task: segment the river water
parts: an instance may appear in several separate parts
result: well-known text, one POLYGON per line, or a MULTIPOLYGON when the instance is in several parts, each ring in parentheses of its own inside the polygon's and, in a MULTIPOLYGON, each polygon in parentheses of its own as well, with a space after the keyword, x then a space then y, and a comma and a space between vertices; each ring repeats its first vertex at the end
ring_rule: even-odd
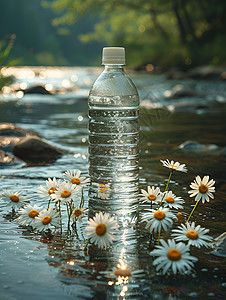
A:
MULTIPOLYGON (((78 226, 78 230, 71 233, 65 229, 61 232, 52 232, 51 236, 44 234, 39 234, 18 226, 8 207, 0 202, 0 245, 0 289, 1 299, 144 299, 224 299, 226 284, 224 257, 214 255, 209 249, 191 249, 192 254, 199 259, 191 276, 161 276, 152 265, 150 236, 138 217, 138 222, 129 214, 130 204, 126 203, 116 208, 112 202, 112 210, 119 221, 119 228, 116 241, 110 249, 101 251, 90 245, 87 252, 83 250, 87 238, 85 231, 87 215, 78 226), (120 282, 112 274, 121 258, 132 272, 132 276, 125 282, 120 282), (117 215, 117 211, 124 211, 124 215, 117 215)), ((226 89, 225 82, 218 80, 170 80, 164 75, 155 75, 131 72, 131 76, 138 88, 141 100, 140 119, 141 126, 140 137, 140 188, 146 189, 147 185, 158 185, 163 190, 169 176, 167 169, 162 166, 159 159, 170 159, 186 164, 189 173, 175 172, 169 187, 177 196, 181 196, 185 201, 184 215, 188 216, 194 204, 193 199, 188 197, 189 185, 196 175, 208 175, 216 181, 216 189, 215 198, 208 203, 200 204, 195 212, 192 220, 204 227, 210 229, 210 235, 215 238, 224 232, 226 199, 225 193, 226 185, 226 141, 225 137, 226 127, 226 89), (184 88, 195 93, 179 98, 169 97, 175 86, 184 88), (186 141, 188 146, 183 146, 186 141)), ((45 184, 45 180, 50 177, 63 178, 63 172, 74 169, 81 170, 84 176, 88 176, 88 164, 87 95, 92 83, 102 70, 97 68, 12 68, 4 71, 15 76, 15 82, 13 86, 3 90, 0 100, 0 122, 10 122, 20 127, 33 130, 39 134, 44 140, 68 152, 51 165, 29 166, 18 160, 11 164, 0 166, 1 188, 17 190, 23 190, 33 203, 40 205, 47 205, 37 194, 37 187, 45 184), (40 84, 55 95, 24 94, 17 90, 40 84)), ((95 208, 88 200, 88 189, 84 189, 85 207, 90 207, 90 214, 95 208)), ((142 204, 136 208, 139 215, 147 206, 142 204)))

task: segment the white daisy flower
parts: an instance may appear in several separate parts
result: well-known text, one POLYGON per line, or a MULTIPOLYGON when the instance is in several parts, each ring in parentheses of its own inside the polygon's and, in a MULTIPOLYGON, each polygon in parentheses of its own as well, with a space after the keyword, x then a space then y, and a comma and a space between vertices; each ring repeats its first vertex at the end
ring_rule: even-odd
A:
POLYGON ((20 215, 17 219, 18 222, 22 225, 32 225, 32 224, 37 216, 38 216, 43 209, 44 211, 44 207, 38 207, 37 205, 31 206, 32 205, 28 205, 25 207, 20 209, 18 212, 20 215))
POLYGON ((58 185, 58 188, 52 196, 55 202, 60 201, 64 204, 68 201, 75 198, 76 194, 81 190, 76 185, 69 183, 71 182, 65 181, 58 185))
POLYGON ((168 159, 166 160, 159 160, 162 162, 163 166, 168 168, 172 170, 172 171, 174 170, 183 172, 187 172, 187 168, 185 164, 180 164, 179 162, 169 161, 168 159))
POLYGON ((168 245, 164 240, 160 240, 162 246, 156 246, 157 249, 154 250, 150 252, 151 257, 152 256, 159 256, 153 261, 153 265, 155 266, 157 265, 156 269, 158 272, 161 268, 162 269, 164 275, 170 269, 172 269, 172 271, 175 275, 178 271, 181 275, 182 274, 186 271, 190 271, 194 264, 198 259, 196 257, 190 256, 189 250, 189 246, 181 242, 177 244, 174 240, 168 240, 168 245))
POLYGON ((109 184, 99 184, 98 194, 97 192, 97 194, 99 198, 104 199, 108 199, 109 197, 110 190, 109 189, 109 184))
POLYGON ((188 245, 190 246, 191 245, 201 249, 202 246, 207 247, 211 247, 210 243, 213 240, 211 236, 207 235, 209 231, 209 229, 201 228, 199 224, 197 227, 193 221, 191 224, 187 223, 186 225, 182 224, 177 228, 179 229, 174 229, 172 230, 174 239, 178 241, 188 241, 188 245))
POLYGON ((49 178, 46 181, 46 188, 41 185, 38 188, 38 192, 40 196, 40 197, 45 198, 48 200, 52 197, 57 190, 58 188, 59 183, 60 185, 61 180, 59 180, 57 181, 55 177, 53 179, 49 178))
POLYGON ((64 173, 71 183, 81 187, 81 188, 89 185, 90 181, 90 178, 82 177, 80 177, 81 173, 80 169, 76 174, 76 170, 73 171, 73 174, 71 170, 68 170, 64 173))
POLYGON ((86 227, 87 233, 87 234, 90 238, 90 241, 97 245, 100 248, 104 248, 106 249, 113 241, 115 237, 114 236, 114 229, 118 228, 117 221, 113 218, 115 217, 110 217, 108 213, 103 214, 101 211, 100 213, 96 213, 96 214, 93 219, 90 219, 86 222, 88 222, 88 226, 86 227))
POLYGON ((152 202, 157 203, 161 202, 161 198, 162 200, 163 193, 161 192, 159 187, 156 187, 156 189, 153 185, 152 187, 148 186, 148 191, 146 191, 143 189, 141 189, 142 194, 141 195, 141 200, 143 200, 142 203, 149 202, 154 203, 152 202))
POLYGON ((15 191, 3 189, 3 192, 1 196, 2 198, 5 202, 6 206, 11 206, 13 210, 18 209, 22 207, 27 204, 28 201, 29 203, 29 199, 25 198, 26 197, 22 195, 23 191, 17 192, 13 192, 15 191))
POLYGON ((171 227, 173 223, 173 219, 176 219, 176 216, 172 213, 170 212, 168 208, 164 208, 160 207, 158 210, 150 209, 145 213, 143 218, 142 219, 142 220, 147 222, 146 227, 145 225, 146 230, 148 227, 150 230, 150 234, 152 231, 156 232, 160 232, 162 228, 166 231, 167 231, 169 227, 171 227))
POLYGON ((195 181, 190 184, 191 190, 187 192, 192 195, 189 196, 192 197, 196 196, 195 199, 195 201, 200 201, 198 200, 202 199, 202 203, 205 203, 205 201, 209 202, 210 201, 209 197, 213 199, 214 197, 215 196, 211 193, 215 192, 215 187, 213 186, 215 183, 215 182, 212 178, 209 182, 209 176, 204 176, 202 180, 200 177, 201 176, 196 176, 195 181))
POLYGON ((33 223, 32 222, 32 227, 40 231, 50 229, 51 226, 53 226, 57 227, 59 224, 59 214, 54 208, 50 207, 49 209, 45 209, 41 212, 39 214, 35 219, 33 223))
POLYGON ((73 220, 74 222, 79 221, 81 221, 82 217, 83 216, 84 216, 86 209, 87 208, 81 208, 77 207, 73 209, 72 214, 73 220))
POLYGON ((175 209, 183 209, 183 203, 185 202, 181 197, 177 197, 172 191, 167 191, 164 196, 164 198, 163 203, 162 203, 164 207, 174 208, 175 209))

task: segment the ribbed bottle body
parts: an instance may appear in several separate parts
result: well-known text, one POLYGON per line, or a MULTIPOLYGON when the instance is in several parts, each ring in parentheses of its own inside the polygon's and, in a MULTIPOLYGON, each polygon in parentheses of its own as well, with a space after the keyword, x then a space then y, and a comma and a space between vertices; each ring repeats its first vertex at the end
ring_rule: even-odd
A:
POLYGON ((121 67, 110 66, 105 68, 103 72, 95 82, 90 92, 88 101, 89 109, 89 173, 91 180, 90 192, 89 195, 92 201, 100 201, 100 199, 107 203, 112 201, 120 203, 125 199, 129 201, 137 198, 138 190, 138 180, 139 168, 138 164, 139 150, 139 97, 136 89, 133 83, 121 67))

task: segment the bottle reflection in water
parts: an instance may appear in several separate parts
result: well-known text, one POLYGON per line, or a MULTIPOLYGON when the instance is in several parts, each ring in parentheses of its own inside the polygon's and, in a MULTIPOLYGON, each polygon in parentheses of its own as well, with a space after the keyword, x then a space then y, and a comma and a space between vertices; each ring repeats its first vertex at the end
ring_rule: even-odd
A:
POLYGON ((125 49, 120 47, 103 48, 103 57, 102 61, 105 66, 104 70, 94 83, 90 91, 88 104, 89 106, 89 172, 91 180, 90 193, 89 191, 90 203, 94 204, 96 209, 103 209, 103 204, 110 207, 114 204, 115 211, 125 204, 130 204, 130 210, 137 201, 138 189, 138 175, 139 171, 138 162, 138 152, 139 128, 138 117, 139 97, 136 88, 131 79, 127 76, 122 67, 125 63, 125 49))

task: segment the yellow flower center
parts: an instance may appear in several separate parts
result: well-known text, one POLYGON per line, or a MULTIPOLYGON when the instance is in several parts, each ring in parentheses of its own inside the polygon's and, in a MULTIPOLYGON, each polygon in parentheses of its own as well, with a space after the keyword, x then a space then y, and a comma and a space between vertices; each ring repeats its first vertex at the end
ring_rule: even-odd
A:
POLYGON ((156 196, 154 194, 150 194, 148 197, 149 200, 151 201, 155 201, 156 200, 156 196))
POLYGON ((165 213, 162 211, 158 211, 154 213, 154 217, 158 220, 161 220, 165 218, 165 213))
POLYGON ((172 249, 168 251, 167 256, 170 260, 175 261, 179 261, 177 260, 181 259, 181 253, 180 251, 175 249, 172 249))
POLYGON ((15 202, 19 202, 19 197, 16 195, 11 195, 10 198, 11 201, 17 203, 15 202))
POLYGON ((79 185, 80 183, 80 179, 78 178, 72 178, 71 181, 72 185, 73 184, 79 185))
POLYGON ((106 225, 102 223, 99 223, 96 227, 95 231, 98 236, 102 236, 105 235, 105 234, 107 231, 106 225))
POLYGON ((194 240, 198 239, 199 236, 197 232, 195 231, 188 231, 186 234, 186 235, 189 239, 193 239, 194 240))
POLYGON ((174 198, 170 197, 165 198, 166 202, 169 203, 174 203, 175 202, 174 198))
POLYGON ((98 192, 102 193, 106 193, 108 191, 106 190, 99 190, 98 192))
POLYGON ((56 187, 52 187, 48 190, 48 194, 50 194, 50 195, 56 192, 54 191, 57 191, 57 188, 56 187))
POLYGON ((202 184, 199 186, 199 192, 203 194, 207 193, 208 189, 208 187, 206 185, 202 184))
POLYGON ((178 166, 170 164, 170 167, 173 168, 178 168, 178 166))
POLYGON ((114 273, 115 277, 116 276, 128 277, 131 276, 131 271, 127 268, 118 268, 114 273))
POLYGON ((42 220, 42 224, 45 225, 49 224, 51 222, 52 218, 49 216, 45 216, 42 220))
POLYGON ((34 218, 39 215, 39 212, 36 210, 31 210, 28 214, 28 215, 30 218, 34 218))
POLYGON ((67 190, 64 190, 61 194, 62 199, 63 198, 67 198, 71 196, 71 192, 67 190))
POLYGON ((184 215, 180 212, 178 212, 177 215, 178 220, 181 221, 183 216, 184 215))
POLYGON ((81 216, 82 212, 80 209, 76 209, 74 212, 74 215, 77 217, 81 216))

